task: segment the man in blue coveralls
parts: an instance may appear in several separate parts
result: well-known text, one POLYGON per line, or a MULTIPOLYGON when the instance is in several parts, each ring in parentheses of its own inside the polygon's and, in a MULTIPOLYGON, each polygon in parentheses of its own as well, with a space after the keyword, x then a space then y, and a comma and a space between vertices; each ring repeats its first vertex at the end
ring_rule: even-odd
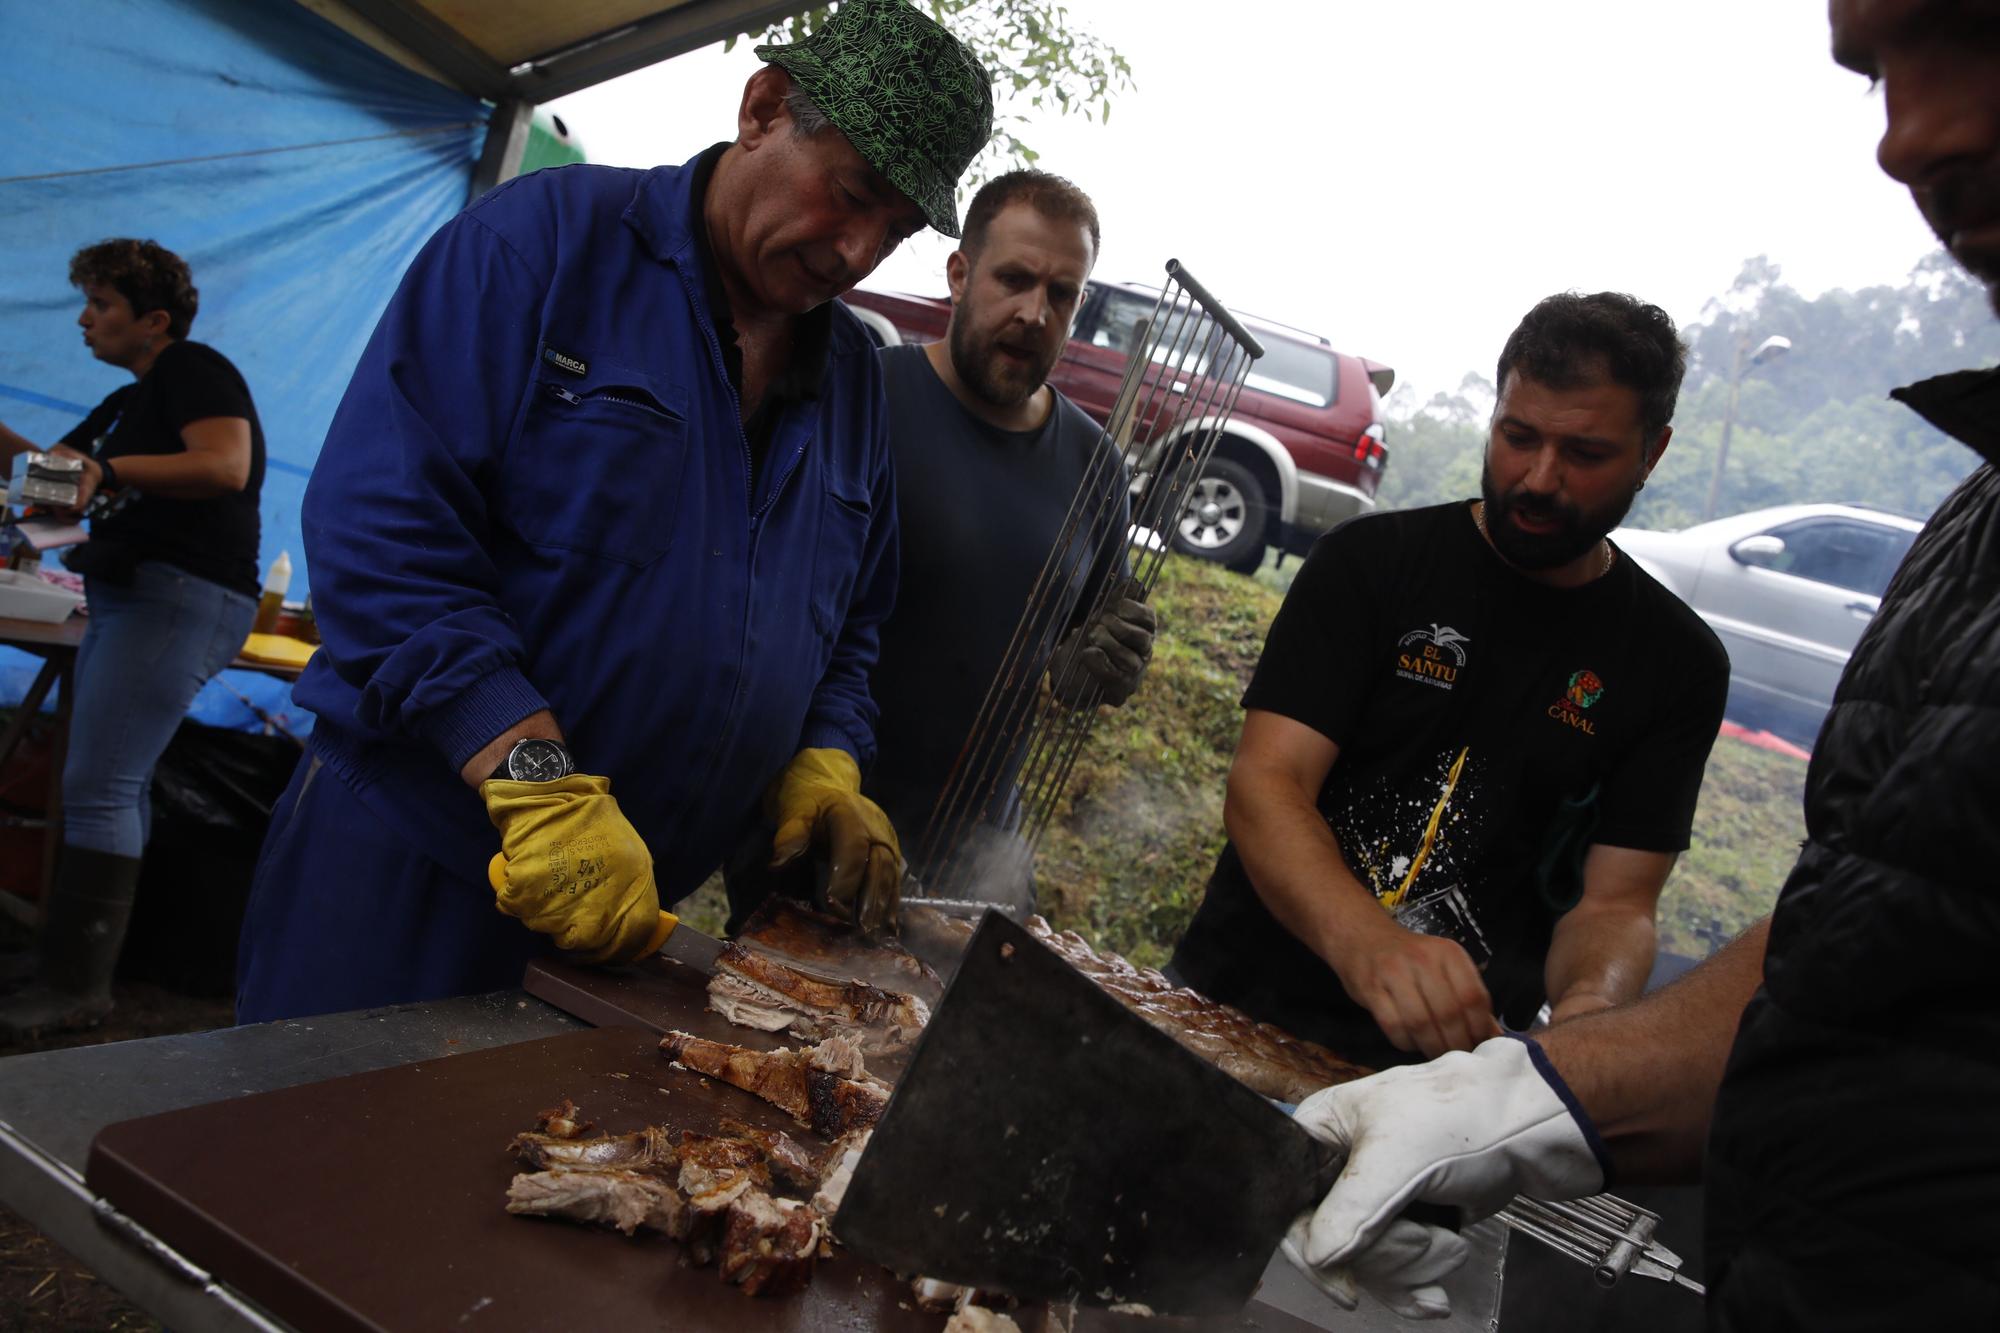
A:
POLYGON ((552 948, 592 961, 629 961, 660 943, 660 904, 691 892, 723 857, 728 837, 762 795, 778 825, 774 859, 826 855, 831 896, 867 926, 893 917, 901 859, 888 819, 858 791, 877 716, 865 684, 896 585, 895 506, 879 367, 862 326, 833 302, 925 223, 956 237, 955 182, 992 130, 988 77, 961 43, 901 0, 850 0, 806 42, 757 48, 766 65, 744 87, 735 137, 676 169, 557 168, 507 182, 439 231, 414 261, 363 356, 325 442, 301 515, 324 643, 295 692, 318 716, 310 749, 274 812, 243 928, 237 1018, 249 1022, 512 987, 529 958, 552 948))

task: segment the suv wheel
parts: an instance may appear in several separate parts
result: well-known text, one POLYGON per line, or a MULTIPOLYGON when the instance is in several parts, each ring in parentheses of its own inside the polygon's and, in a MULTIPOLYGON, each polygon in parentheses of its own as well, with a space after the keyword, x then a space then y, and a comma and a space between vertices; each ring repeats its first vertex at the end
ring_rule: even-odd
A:
POLYGON ((1262 484, 1248 468, 1228 458, 1212 457, 1192 488, 1172 541, 1176 550, 1221 564, 1238 573, 1253 573, 1264 561, 1268 506, 1262 484))

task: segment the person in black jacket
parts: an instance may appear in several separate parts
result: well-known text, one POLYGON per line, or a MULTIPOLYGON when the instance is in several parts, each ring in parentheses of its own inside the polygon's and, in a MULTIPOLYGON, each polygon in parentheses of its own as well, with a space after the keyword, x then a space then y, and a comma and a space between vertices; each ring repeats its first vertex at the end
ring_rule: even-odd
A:
MULTIPOLYGON (((63 777, 63 850, 38 942, 37 983, 0 1004, 0 1039, 93 1023, 110 1011, 112 974, 129 920, 149 823, 151 773, 197 691, 235 657, 251 627, 258 598, 259 494, 265 463, 264 437, 248 385, 222 353, 187 338, 199 300, 185 261, 152 241, 118 238, 83 248, 71 260, 70 277, 85 298, 78 320, 84 344, 97 359, 132 375, 51 449, 83 460, 77 510, 102 492, 122 502, 91 521, 91 540, 71 550, 66 563, 85 578, 90 622, 77 652, 71 727, 63 777)), ((7 457, 40 447, 0 425, 0 452, 7 457)))
MULTIPOLYGON (((1641 1002, 1553 1028, 1535 1040, 1503 1036, 1445 1058, 1319 1092, 1299 1107, 1300 1124, 1350 1153, 1342 1179, 1285 1243, 1297 1263, 1335 1291, 1340 1270, 1427 1314, 1449 1309, 1437 1282, 1466 1252, 1458 1237, 1398 1215, 1414 1199, 1490 1213, 1518 1192, 1549 1199, 1588 1195, 1618 1181, 1688 1177, 1705 1166, 1708 1320, 1718 1330, 2000 1328, 2000 995, 1990 981, 2000 942, 2000 401, 2000 369, 1943 375, 1892 394, 1987 460, 1939 508, 1906 558, 1842 677, 1807 774, 1807 842, 1772 914, 1687 977, 1641 1002)), ((1877 159, 1902 184, 1953 255, 1988 286, 2000 314, 2000 6, 1989 0, 1832 0, 1835 59, 1878 85, 1888 116, 1877 159)))

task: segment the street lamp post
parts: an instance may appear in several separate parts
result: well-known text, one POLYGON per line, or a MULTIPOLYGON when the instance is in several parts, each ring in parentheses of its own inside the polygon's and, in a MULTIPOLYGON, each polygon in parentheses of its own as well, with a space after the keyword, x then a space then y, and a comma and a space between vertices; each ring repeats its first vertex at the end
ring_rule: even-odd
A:
POLYGON ((1792 347, 1789 339, 1778 335, 1768 336, 1748 358, 1748 332, 1738 333, 1734 343, 1729 394, 1722 431, 1702 519, 1707 522, 1715 517, 1736 413, 1741 379, 1747 371, 1786 353, 1792 347))

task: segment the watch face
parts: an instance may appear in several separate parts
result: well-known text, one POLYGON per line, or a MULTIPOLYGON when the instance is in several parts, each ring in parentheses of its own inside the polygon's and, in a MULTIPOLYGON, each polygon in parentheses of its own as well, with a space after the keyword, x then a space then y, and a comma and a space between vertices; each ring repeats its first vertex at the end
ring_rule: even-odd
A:
POLYGON ((557 780, 568 775, 570 768, 567 752, 559 743, 544 739, 528 739, 517 743, 509 753, 507 765, 510 777, 517 781, 543 782, 557 780))

